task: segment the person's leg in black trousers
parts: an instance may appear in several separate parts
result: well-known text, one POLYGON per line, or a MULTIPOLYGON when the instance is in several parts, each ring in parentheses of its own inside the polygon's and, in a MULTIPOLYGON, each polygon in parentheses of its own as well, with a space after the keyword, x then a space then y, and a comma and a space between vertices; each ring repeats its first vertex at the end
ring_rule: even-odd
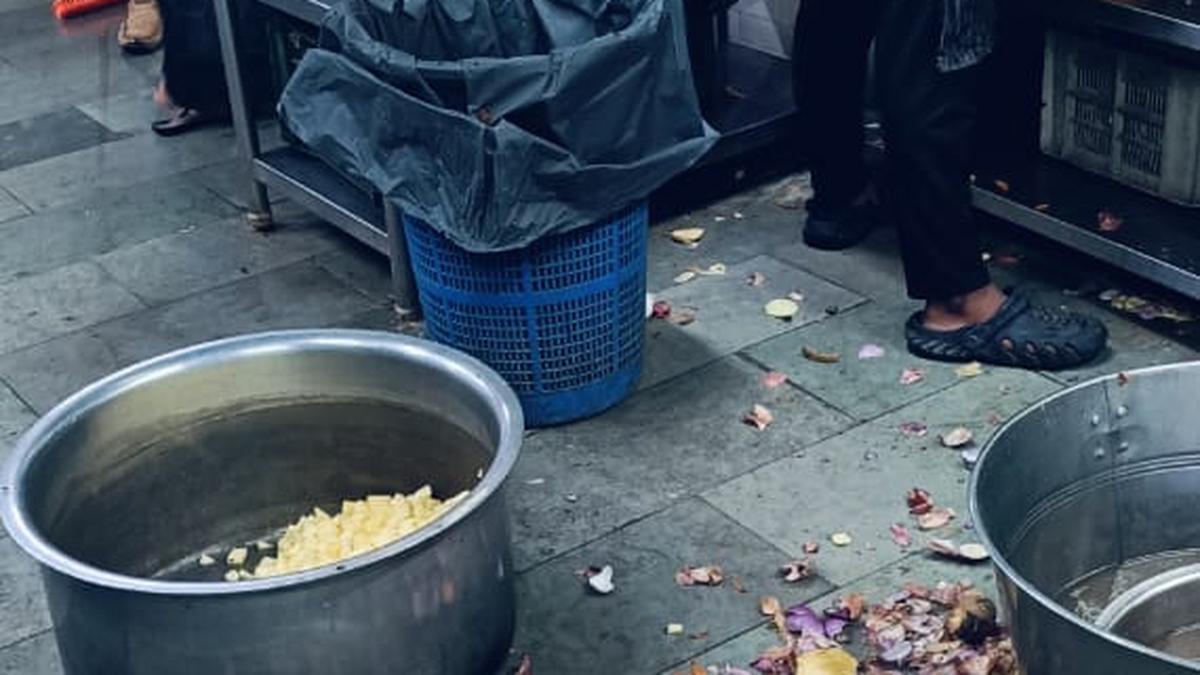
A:
POLYGON ((884 0, 801 0, 794 33, 793 60, 794 89, 800 114, 800 145, 810 162, 815 196, 808 206, 805 240, 814 247, 825 249, 842 249, 858 243, 869 231, 872 214, 869 207, 863 203, 868 186, 868 173, 862 157, 864 93, 869 49, 875 35, 878 13, 884 0))
MULTIPOLYGON (((942 74, 935 65, 940 41, 943 0, 888 0, 881 16, 877 42, 876 74, 886 142, 885 173, 891 199, 889 210, 898 225, 909 297, 936 303, 991 287, 982 256, 970 202, 970 148, 974 119, 974 88, 977 66, 942 74)), ((997 291, 989 311, 993 313, 1004 300, 997 291)))
POLYGON ((921 356, 952 361, 978 360, 1028 368, 1064 368, 1092 360, 1103 350, 1108 333, 1098 321, 1065 310, 1035 306, 1023 293, 1008 297, 991 283, 983 260, 970 200, 970 143, 973 131, 976 66, 942 73, 937 66, 946 0, 886 0, 880 19, 876 45, 876 69, 886 142, 886 175, 891 213, 898 227, 909 296, 927 302, 924 310, 913 315, 905 329, 909 350, 921 356))

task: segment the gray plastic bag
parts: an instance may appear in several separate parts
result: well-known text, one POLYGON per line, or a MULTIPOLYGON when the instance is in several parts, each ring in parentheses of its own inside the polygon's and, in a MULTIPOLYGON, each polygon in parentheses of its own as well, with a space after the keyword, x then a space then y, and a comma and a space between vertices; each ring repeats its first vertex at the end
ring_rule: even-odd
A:
POLYGON ((702 119, 690 72, 681 0, 348 0, 327 15, 321 48, 308 51, 285 88, 278 107, 283 122, 300 141, 334 167, 375 187, 405 214, 423 220, 469 251, 483 252, 521 248, 541 237, 592 224, 639 200, 699 159, 718 137, 702 119))

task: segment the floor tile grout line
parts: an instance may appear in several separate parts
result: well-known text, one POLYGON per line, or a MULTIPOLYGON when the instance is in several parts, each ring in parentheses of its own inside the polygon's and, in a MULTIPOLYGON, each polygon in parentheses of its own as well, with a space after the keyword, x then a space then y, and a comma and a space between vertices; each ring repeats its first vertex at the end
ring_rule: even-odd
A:
MULTIPOLYGON (((14 385, 1 375, 0 376, 0 386, 7 390, 23 405, 31 412, 36 415, 40 416, 40 412, 21 394, 14 385)), ((0 535, 2 535, 4 531, 0 531, 0 535)))
POLYGON ((35 211, 14 193, 2 184, 0 184, 0 192, 2 192, 14 202, 26 210, 25 214, 16 218, 9 219, 2 222, 9 222, 33 215, 35 211))
POLYGON ((847 418, 853 424, 848 428, 832 432, 825 436, 815 439, 801 448, 791 450, 785 455, 766 460, 750 467, 746 470, 725 478, 711 485, 706 485, 695 491, 669 501, 663 506, 641 515, 621 524, 605 534, 592 538, 563 550, 523 570, 518 570, 519 576, 594 543, 601 541, 624 529, 648 518, 662 513, 690 499, 699 499, 709 504, 703 494, 724 484, 740 479, 771 464, 794 456, 798 452, 833 439, 861 425, 853 418, 847 418))
MULTIPOLYGON (((380 298, 372 296, 367 290, 358 288, 335 274, 322 262, 317 259, 321 256, 330 253, 333 249, 315 253, 303 259, 327 274, 349 289, 355 292, 373 304, 381 304, 380 298)), ((395 313, 395 298, 390 289, 383 299, 383 307, 395 313)), ((379 311, 379 306, 359 313, 360 316, 373 311, 379 311)))
POLYGON ((763 254, 777 261, 784 265, 808 274, 822 281, 861 298, 867 300, 874 300, 874 298, 869 294, 847 286, 841 282, 818 272, 812 270, 795 261, 777 257, 768 252, 763 254))
POLYGON ((4 644, 0 644, 0 653, 19 646, 25 643, 44 636, 47 634, 54 634, 54 629, 52 625, 50 627, 42 629, 32 634, 23 637, 15 641, 4 644))
MULTIPOLYGON (((794 390, 820 402, 832 410, 841 414, 858 425, 867 422, 816 393, 806 389, 789 377, 784 384, 794 390)), ((765 373, 773 371, 769 366, 743 351, 734 352, 733 356, 751 365, 760 369, 765 373)))
POLYGON ((100 256, 90 255, 85 259, 97 268, 102 276, 114 285, 133 297, 142 307, 136 310, 121 315, 124 316, 146 310, 151 309, 155 306, 151 300, 143 297, 133 289, 128 287, 112 274, 108 269, 98 258, 100 256))
POLYGON ((753 625, 719 642, 715 643, 685 659, 673 663, 661 672, 677 672, 677 669, 685 667, 689 664, 698 660, 698 657, 727 645, 747 635, 756 630, 760 630, 771 624, 766 620, 759 620, 753 625))
MULTIPOLYGON (((644 389, 637 390, 635 394, 656 389, 661 386, 670 383, 728 357, 739 356, 742 352, 753 348, 771 340, 776 339, 821 323, 831 317, 824 313, 822 316, 806 323, 798 325, 781 333, 775 334, 747 344, 732 351, 721 353, 714 352, 713 358, 704 361, 692 367, 671 376, 644 389)), ((869 299, 865 299, 849 307, 841 313, 848 313, 869 303, 869 299)), ((823 399, 819 399, 823 403, 827 403, 823 399)), ((836 410, 840 410, 834 406, 830 406, 836 410)), ((856 418, 849 416, 852 420, 856 418)))
MULTIPOLYGON (((19 201, 34 213, 39 213, 65 207, 74 204, 84 204, 97 195, 112 188, 92 188, 79 195, 75 195, 71 199, 49 203, 42 208, 36 208, 20 199, 19 201)), ((203 161, 195 166, 191 166, 181 171, 170 172, 158 175, 123 186, 118 189, 130 189, 155 180, 162 180, 183 175, 190 172, 206 168, 234 159, 236 157, 219 157, 203 161)), ((109 142, 87 147, 41 159, 37 161, 0 171, 0 187, 4 187, 4 175, 19 170, 24 170, 42 163, 54 161, 63 158, 97 149, 104 149, 113 143, 109 142)), ((144 137, 143 135, 130 133, 118 140, 127 140, 144 137)), ((15 197, 20 197, 10 186, 5 189, 15 197)), ((231 140, 231 147, 235 141, 231 140)))

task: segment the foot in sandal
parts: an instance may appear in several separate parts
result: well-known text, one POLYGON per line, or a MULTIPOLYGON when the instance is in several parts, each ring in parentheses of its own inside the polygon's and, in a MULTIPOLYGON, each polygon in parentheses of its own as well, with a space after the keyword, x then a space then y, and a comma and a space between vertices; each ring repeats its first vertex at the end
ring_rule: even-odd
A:
POLYGON ((994 286, 990 285, 949 302, 929 303, 925 311, 915 313, 905 326, 909 352, 924 358, 954 362, 978 361, 995 365, 1032 369, 1057 370, 1079 366, 1094 360, 1105 350, 1108 330, 1095 318, 1064 309, 1034 304, 1027 293, 1019 290, 1007 296, 994 286))
POLYGON ((215 122, 219 121, 218 117, 195 109, 187 108, 175 108, 168 118, 155 121, 151 125, 152 130, 158 135, 166 137, 176 136, 215 122))
POLYGON ((119 26, 117 38, 119 46, 128 54, 146 54, 155 51, 161 44, 163 36, 162 20, 157 0, 129 0, 126 17, 119 26))

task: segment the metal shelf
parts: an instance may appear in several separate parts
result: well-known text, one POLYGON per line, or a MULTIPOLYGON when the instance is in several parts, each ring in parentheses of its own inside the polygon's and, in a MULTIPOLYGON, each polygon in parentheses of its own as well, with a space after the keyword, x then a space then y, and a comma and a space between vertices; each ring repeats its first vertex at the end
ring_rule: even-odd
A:
POLYGON ((331 0, 327 2, 323 0, 257 0, 260 4, 267 6, 313 26, 319 26, 326 12, 338 0, 331 0))
POLYGON ((709 153, 701 160, 701 164, 714 164, 743 153, 769 146, 794 135, 797 122, 796 106, 792 95, 790 62, 753 49, 730 44, 724 48, 722 70, 725 85, 719 96, 704 112, 708 122, 723 135, 709 153))
POLYGON ((264 153, 254 160, 254 172, 255 178, 379 252, 388 254, 387 232, 382 207, 373 200, 370 195, 321 161, 298 149, 286 147, 264 153))
POLYGON ((1192 52, 1200 51, 1200 7, 1187 0, 1056 0, 1042 3, 1041 11, 1056 24, 1092 29, 1098 28, 1192 52))
POLYGON ((1129 272, 1148 279, 1193 298, 1200 298, 1200 211, 1176 205, 1051 158, 1038 156, 1021 169, 1002 176, 979 176, 973 194, 975 206, 984 212, 1022 227, 1129 272), (1122 218, 1125 224, 1116 232, 1101 232, 1098 228, 1098 213, 1108 211, 1122 218), (994 187, 994 179, 1002 179, 1010 188, 1003 194, 994 187))

